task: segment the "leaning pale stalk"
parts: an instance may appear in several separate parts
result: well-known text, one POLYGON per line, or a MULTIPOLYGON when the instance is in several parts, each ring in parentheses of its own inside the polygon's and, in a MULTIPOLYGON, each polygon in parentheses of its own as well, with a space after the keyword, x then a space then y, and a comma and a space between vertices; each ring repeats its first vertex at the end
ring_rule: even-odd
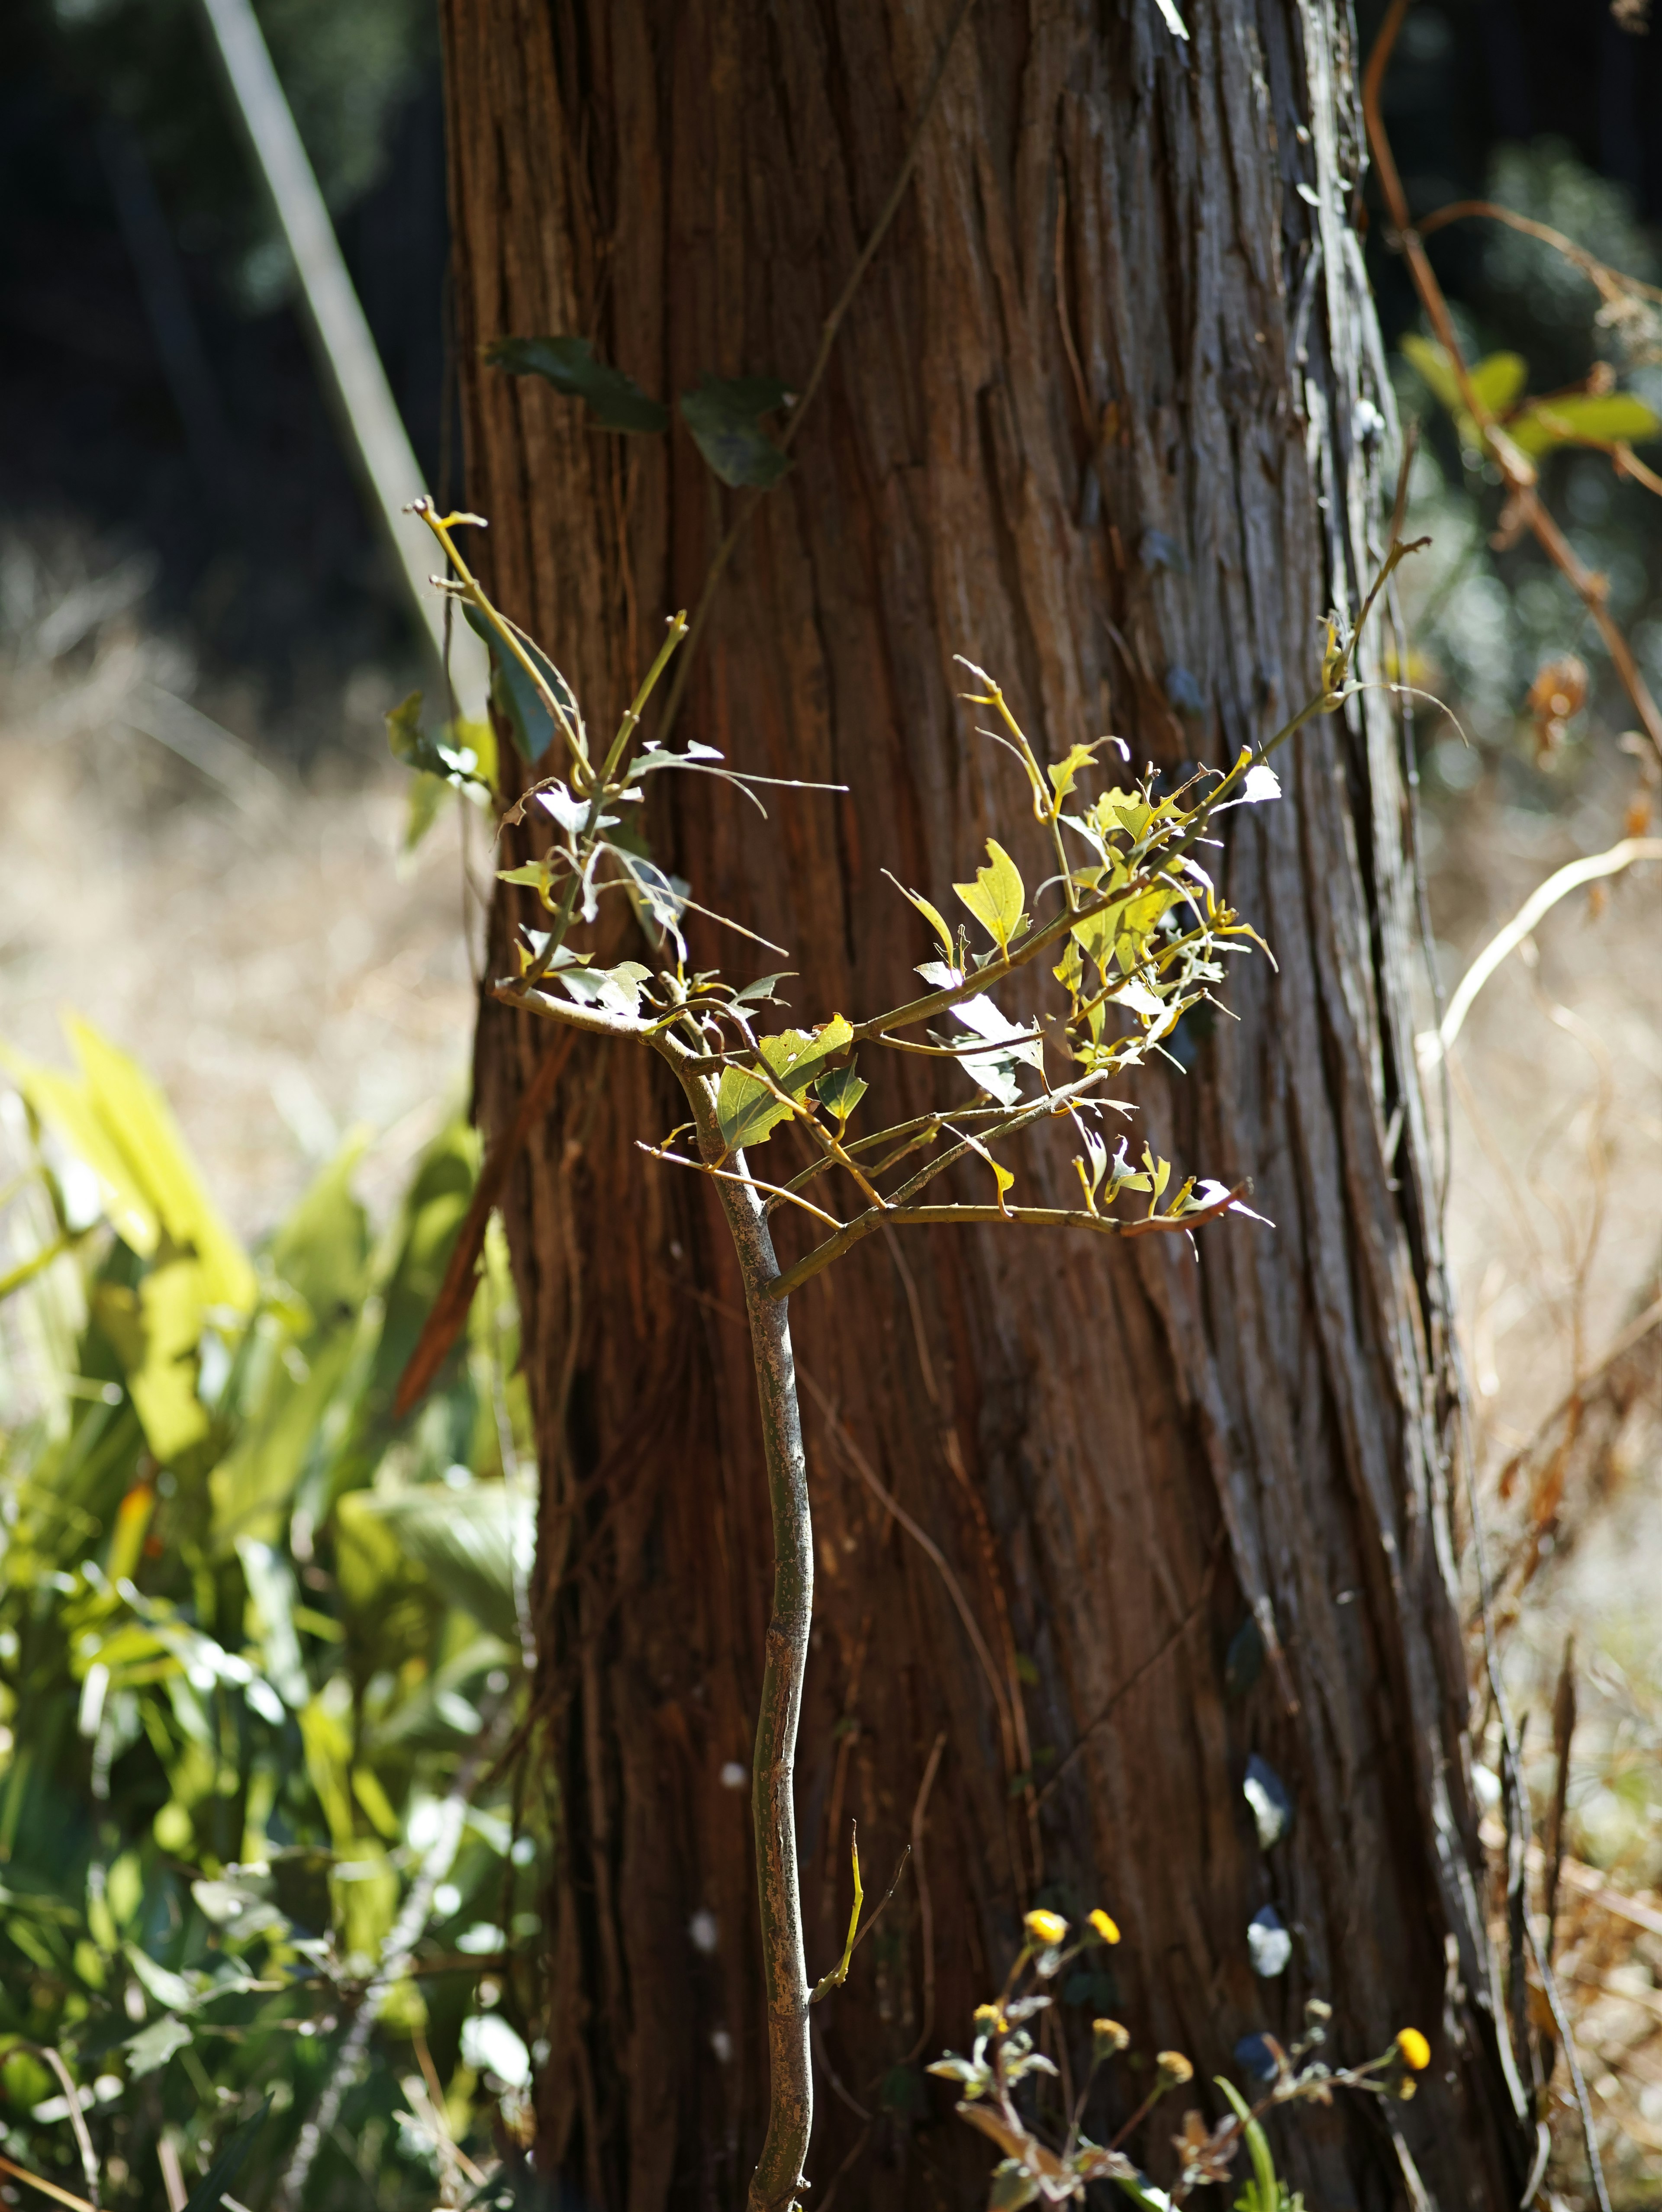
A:
MULTIPOLYGON (((770 2094, 768 2133, 748 2192, 748 2212, 783 2212, 794 2203, 813 2128, 813 2086, 808 2021, 810 1999, 801 1911, 794 1795, 794 1765, 814 1589, 812 1528, 804 1449, 786 1300, 767 1295, 780 1273, 761 1196, 747 1185, 724 1179, 716 1184, 740 1266, 759 1398, 774 1546, 774 1585, 752 1765, 752 1804, 768 2030, 770 2094)), ((696 1076, 685 1084, 695 1111, 701 1151, 712 1166, 726 1155, 714 1109, 715 1085, 696 1076)), ((746 1171, 741 1156, 728 1163, 741 1175, 746 1171)))

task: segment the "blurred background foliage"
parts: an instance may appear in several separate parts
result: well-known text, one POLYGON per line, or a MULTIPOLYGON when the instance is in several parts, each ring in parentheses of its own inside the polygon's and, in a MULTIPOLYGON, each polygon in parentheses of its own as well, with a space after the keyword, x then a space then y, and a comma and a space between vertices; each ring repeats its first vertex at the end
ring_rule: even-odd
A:
POLYGON ((378 1236, 353 1193, 354 1138, 252 1255, 226 1226, 163 1101, 132 1060, 71 1018, 75 1072, 6 1056, 6 1263, 0 1317, 0 2122, 9 2157, 84 2193, 66 2097, 41 2051, 64 2057, 97 2134, 106 2204, 157 2205, 167 2148, 193 2183, 231 2132, 270 2100, 255 2178, 237 2185, 256 2204, 417 2206, 495 2166, 521 2130, 534 2028, 547 1808, 515 1790, 505 1757, 524 1711, 533 1505, 513 1303, 501 1243, 490 1241, 466 1336, 417 1417, 393 1436, 390 1396, 433 1297, 474 1184, 477 1139, 453 1121, 423 1150, 397 1212, 378 1236), (344 2089, 302 2191, 276 2186, 332 2078, 344 2089), (362 2068, 344 2058, 346 2025, 371 1989, 380 2014, 362 2068))

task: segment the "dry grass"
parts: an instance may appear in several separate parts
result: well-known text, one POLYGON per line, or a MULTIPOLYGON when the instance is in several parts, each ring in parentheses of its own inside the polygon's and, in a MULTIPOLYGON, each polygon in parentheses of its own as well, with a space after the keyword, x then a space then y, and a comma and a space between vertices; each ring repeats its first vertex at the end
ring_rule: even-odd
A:
POLYGON ((362 1181, 372 1206, 388 1203, 413 1152, 465 1093, 473 997, 462 927, 459 812, 450 808, 408 869, 399 865, 407 777, 387 757, 378 718, 403 688, 391 672, 365 671, 334 704, 334 744, 303 776, 268 746, 248 747, 224 725, 259 736, 255 702, 245 696, 190 702, 191 667, 182 653, 139 629, 122 605, 119 568, 99 594, 97 570, 48 594, 31 621, 13 623, 9 662, 0 672, 0 778, 7 797, 0 900, 1 1034, 32 1056, 62 1059, 58 1009, 71 1005, 142 1060, 169 1095, 214 1187, 245 1236, 271 1226, 350 1127, 365 1123, 379 1135, 362 1181), (75 636, 76 592, 91 617, 75 636))
MULTIPOLYGON (((1648 865, 1563 902, 1478 998, 1449 1062, 1450 1200, 1447 1222, 1510 1704, 1525 1729, 1525 1771, 1541 1832, 1557 1783, 1551 1708, 1567 1640, 1575 1638, 1578 1722, 1569 1759, 1566 1845, 1576 1860, 1561 1892, 1555 1958, 1595 2111, 1606 2170, 1617 2203, 1653 2203, 1662 2178, 1662 1324, 1644 1322, 1662 1287, 1662 868, 1648 865)), ((1489 783, 1442 808, 1430 890, 1446 986, 1551 872, 1570 859, 1610 847, 1630 828, 1631 766, 1613 755, 1560 810, 1546 814, 1502 803, 1489 783)), ((1562 2058, 1553 2080, 1557 2147, 1549 2183, 1585 2201, 1586 2175, 1562 2058)), ((1539 1875, 1530 1887, 1538 1940, 1548 1940, 1539 1875)), ((1499 1741, 1491 1723, 1486 1748, 1497 1766, 1499 1741)))

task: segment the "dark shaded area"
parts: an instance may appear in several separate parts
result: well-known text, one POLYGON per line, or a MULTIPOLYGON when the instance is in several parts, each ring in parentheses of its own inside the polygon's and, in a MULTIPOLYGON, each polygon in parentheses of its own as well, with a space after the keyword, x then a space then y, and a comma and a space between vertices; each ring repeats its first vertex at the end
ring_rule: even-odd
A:
MULTIPOLYGON (((75 515, 117 552, 143 548, 156 559, 149 615, 188 634, 209 672, 233 668, 253 673, 276 714, 362 663, 409 653, 408 618, 365 512, 292 302, 250 312, 249 295, 283 288, 265 211, 247 156, 232 136, 192 9, 175 10, 143 82, 80 51, 43 6, 14 17, 0 64, 0 186, 9 218, 0 232, 0 460, 14 518, 75 515)), ((409 55, 411 88, 384 117, 378 179, 338 216, 342 244, 418 457, 435 486, 444 468, 442 302, 447 244, 442 111, 435 62, 417 51, 409 55)))
MULTIPOLYGON (((1417 217, 1447 202, 1482 193, 1491 153, 1498 142, 1562 139, 1586 166, 1625 187, 1641 222, 1662 221, 1662 27, 1638 35, 1622 28, 1603 0, 1430 0, 1410 9, 1393 55, 1382 106, 1409 204, 1417 217)), ((1377 182, 1369 179, 1369 264, 1387 343, 1419 320, 1417 303, 1401 262, 1383 247, 1377 182)), ((1437 238, 1428 250, 1440 281, 1454 300, 1482 301, 1482 226, 1457 226, 1437 238)), ((1357 0, 1361 50, 1370 52, 1388 0, 1357 0)))

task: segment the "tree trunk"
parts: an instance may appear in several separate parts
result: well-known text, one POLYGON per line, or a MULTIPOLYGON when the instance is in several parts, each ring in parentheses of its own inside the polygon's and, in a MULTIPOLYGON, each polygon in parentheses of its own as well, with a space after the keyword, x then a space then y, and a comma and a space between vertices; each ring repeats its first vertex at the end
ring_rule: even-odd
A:
MULTIPOLYGON (((849 1905, 848 1820, 879 1887, 910 1836, 915 1869, 817 2027, 813 2205, 975 2205, 990 2160, 922 2070, 1003 1976, 1026 1907, 1110 1908, 1125 1938, 1075 2000, 1217 2073, 1247 2034, 1297 2035, 1307 1996, 1330 2000, 1334 2052, 1357 2060, 1415 2023, 1436 2051, 1415 2104, 1312 2108, 1275 2125, 1287 2172, 1316 2205, 1516 2203, 1519 2119, 1494 2021, 1454 1590, 1452 1489, 1461 1443, 1442 1259, 1409 1029, 1417 920, 1406 732, 1378 692, 1282 757, 1286 803, 1235 812, 1217 866, 1275 952, 1236 965, 1223 1018, 1135 1083, 1134 1132, 1196 1171, 1253 1183, 1273 1229, 1242 1222, 1125 1245, 983 1229, 869 1241, 793 1301, 820 1566, 797 1779, 811 1972, 832 1963, 849 1905), (1256 1752, 1295 1801, 1291 1833, 1264 1850, 1241 1784, 1256 1752), (1287 1972, 1255 1978, 1246 1927, 1269 1904, 1294 1936, 1287 1972)), ((999 678, 1044 757, 1110 728, 1168 769, 1268 735, 1317 685, 1325 608, 1355 608, 1382 544, 1394 418, 1353 222, 1363 161, 1349 9, 1340 0, 1185 0, 1186 44, 1150 0, 1045 9, 983 0, 959 30, 901 210, 854 301, 787 477, 747 526, 693 669, 680 727, 753 772, 849 783, 848 798, 770 793, 768 825, 713 779, 654 779, 654 849, 712 907, 791 948, 793 1020, 897 1003, 928 946, 881 869, 936 897, 1027 812, 1018 775, 957 697, 960 651, 999 678)), ((739 2203, 766 2117, 765 2045, 746 1782, 770 1583, 761 1438, 738 1279, 710 1190, 634 1149, 679 1118, 651 1056, 581 1038, 505 1203, 541 1451, 539 1741, 559 1793, 536 2160, 606 2212, 739 2203)), ((491 337, 573 332, 667 400, 709 372, 806 377, 825 319, 897 176, 956 0, 445 0, 468 501, 490 520, 483 571, 502 604, 556 654, 598 729, 621 710, 672 610, 693 604, 731 509, 679 422, 667 439, 614 437, 541 384, 482 366, 491 337)), ((500 1132, 551 1034, 486 1003, 477 1048, 479 1118, 500 1132)), ((931 1061, 861 1066, 897 1113, 969 1093, 931 1061)), ((1066 1203, 1068 1149, 1038 1146, 1017 1195, 1066 1203)), ((710 931, 697 961, 752 975, 775 958, 710 931)), ((1136 2147, 1165 2180, 1181 2103, 1163 2105, 1136 2147)), ((493 973, 526 907, 503 890, 492 915, 493 973)))

